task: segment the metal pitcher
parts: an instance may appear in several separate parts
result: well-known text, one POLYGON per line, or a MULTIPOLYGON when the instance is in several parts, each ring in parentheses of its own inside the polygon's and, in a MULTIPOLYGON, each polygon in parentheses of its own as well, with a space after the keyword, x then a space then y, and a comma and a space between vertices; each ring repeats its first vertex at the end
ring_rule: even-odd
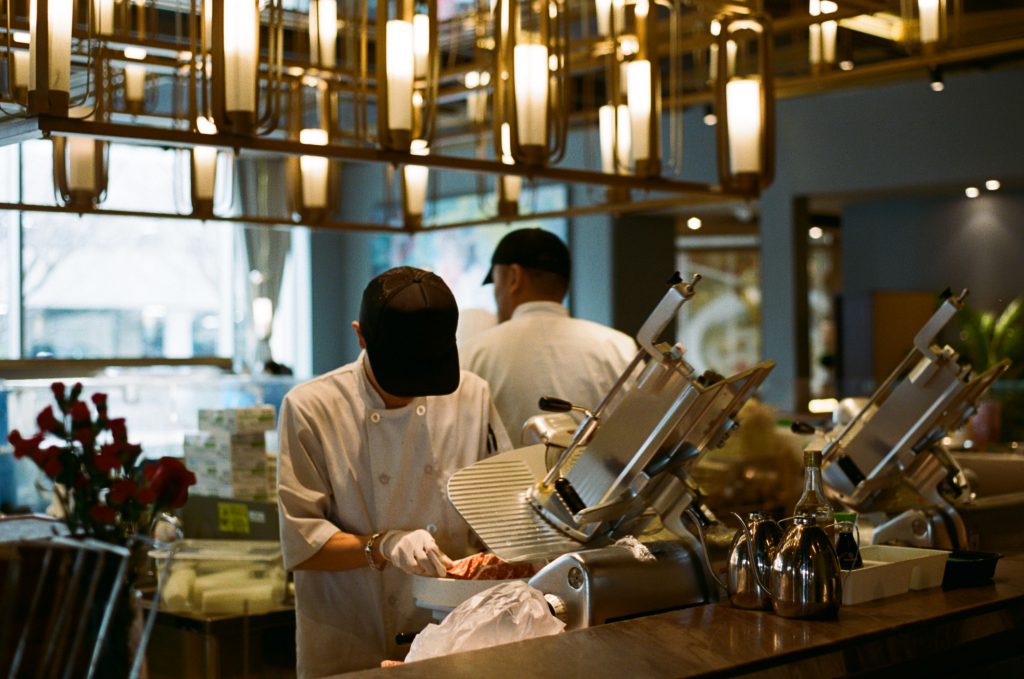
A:
POLYGON ((795 618, 833 618, 837 616, 842 603, 841 580, 841 570, 833 543, 824 529, 816 525, 814 516, 797 516, 785 533, 772 562, 769 587, 772 593, 772 606, 775 613, 784 617, 795 618))
POLYGON ((752 512, 745 523, 745 528, 737 531, 730 549, 727 570, 727 590, 730 603, 736 607, 748 609, 772 609, 772 595, 765 585, 768 581, 773 558, 778 547, 782 540, 782 531, 779 525, 766 514, 761 512, 752 512))

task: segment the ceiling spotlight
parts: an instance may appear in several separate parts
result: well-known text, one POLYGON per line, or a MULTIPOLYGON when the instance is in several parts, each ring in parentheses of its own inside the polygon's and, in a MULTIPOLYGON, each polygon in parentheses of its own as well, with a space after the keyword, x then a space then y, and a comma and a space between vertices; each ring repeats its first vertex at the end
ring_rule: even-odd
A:
POLYGON ((980 194, 980 190, 976 187, 971 187, 965 188, 965 193, 966 197, 971 198, 977 198, 980 194))
POLYGON ((691 230, 695 231, 700 229, 702 225, 701 219, 697 217, 692 217, 687 220, 687 227, 691 230))
POLYGON ((717 122, 717 118, 710 103, 704 106, 704 112, 703 121, 706 126, 715 126, 717 122))
POLYGON ((990 179, 985 182, 985 188, 990 191, 996 191, 1001 188, 1001 184, 999 180, 994 179, 990 179))
POLYGON ((824 232, 821 228, 817 226, 813 226, 808 230, 808 234, 811 239, 817 240, 822 238, 824 232))
POLYGON ((841 60, 838 65, 839 69, 843 71, 852 71, 854 68, 854 62, 850 60, 841 60))
POLYGON ((930 89, 934 92, 942 92, 945 88, 942 72, 940 68, 937 67, 929 69, 930 83, 930 89))

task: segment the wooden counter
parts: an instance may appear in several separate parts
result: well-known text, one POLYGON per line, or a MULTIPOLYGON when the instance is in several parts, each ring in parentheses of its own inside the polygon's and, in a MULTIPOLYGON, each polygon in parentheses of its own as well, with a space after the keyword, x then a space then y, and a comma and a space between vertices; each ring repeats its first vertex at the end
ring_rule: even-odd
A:
POLYGON ((809 621, 785 619, 768 612, 744 611, 725 604, 708 605, 574 631, 568 633, 382 669, 345 674, 349 678, 513 679, 531 678, 673 677, 754 675, 763 676, 838 676, 885 669, 887 673, 948 675, 960 671, 1019 676, 1024 663, 1024 558, 1002 558, 992 584, 946 591, 936 588, 842 608, 838 621, 809 621))

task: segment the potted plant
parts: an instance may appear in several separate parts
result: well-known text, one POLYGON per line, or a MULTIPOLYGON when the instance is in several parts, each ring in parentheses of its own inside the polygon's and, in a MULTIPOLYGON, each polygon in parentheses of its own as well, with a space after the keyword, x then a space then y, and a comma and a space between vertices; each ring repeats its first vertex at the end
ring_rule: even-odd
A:
MULTIPOLYGON (((955 343, 958 351, 976 372, 983 372, 1006 358, 1013 363, 1001 379, 1004 385, 1020 378, 1024 373, 1024 294, 1013 299, 998 313, 965 305, 956 317, 959 330, 959 341, 955 343)), ((1005 390, 979 402, 978 411, 971 423, 975 445, 981 446, 998 443, 1004 429, 1015 438, 1019 435, 1024 415, 1024 394, 1010 390, 1005 390)))

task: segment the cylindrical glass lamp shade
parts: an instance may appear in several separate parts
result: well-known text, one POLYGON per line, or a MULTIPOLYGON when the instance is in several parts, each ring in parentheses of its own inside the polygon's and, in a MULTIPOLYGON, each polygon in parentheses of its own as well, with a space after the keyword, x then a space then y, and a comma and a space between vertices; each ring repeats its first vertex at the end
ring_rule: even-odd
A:
POLYGON ((77 192, 94 193, 97 187, 96 158, 97 149, 95 141, 91 138, 79 137, 67 137, 67 148, 66 167, 68 188, 72 193, 77 192))
POLYGON ((597 24, 597 32, 600 37, 609 37, 611 34, 611 12, 612 4, 611 0, 595 0, 595 9, 597 24))
POLYGON ((29 21, 30 37, 28 86, 30 112, 44 112, 56 115, 67 115, 70 83, 73 4, 71 0, 45 0, 47 13, 47 28, 41 29, 37 24, 40 0, 30 0, 29 21), (41 41, 48 45, 48 73, 44 75, 46 79, 45 83, 38 82, 37 49, 41 41), (46 34, 45 39, 41 40, 40 30, 45 30, 46 34), (39 91, 41 95, 33 97, 31 93, 39 91))
POLYGON ((259 20, 257 3, 253 0, 224 0, 223 38, 224 70, 224 103, 227 112, 256 113, 258 71, 259 20))
POLYGON ((387 100, 387 115, 388 127, 392 130, 403 130, 408 131, 412 129, 412 97, 414 78, 413 27, 411 22, 399 20, 388 20, 386 27, 387 53, 386 58, 387 100))
POLYGON ((940 37, 940 19, 941 5, 940 0, 917 0, 919 24, 919 37, 922 45, 928 45, 939 41, 940 37))
POLYGON ((140 64, 126 64, 124 72, 124 92, 125 100, 129 110, 136 109, 141 109, 145 96, 145 88, 146 70, 144 66, 140 64))
POLYGON ((311 52, 311 59, 314 63, 326 68, 333 68, 336 64, 337 24, 337 0, 311 0, 309 7, 309 36, 311 52))
POLYGON ((113 35, 114 23, 114 0, 93 0, 92 10, 93 14, 94 29, 98 35, 105 36, 113 35))
POLYGON ((735 78, 726 84, 727 110, 727 121, 729 140, 729 157, 732 174, 761 172, 762 125, 763 115, 761 109, 761 83, 760 78, 735 78))
MULTIPOLYGON (((319 210, 326 209, 328 196, 328 177, 330 160, 326 157, 302 155, 300 159, 301 187, 302 207, 308 210, 319 210)), ((328 136, 326 130, 320 129, 305 129, 300 132, 300 143, 314 145, 328 145, 328 136)))
MULTIPOLYGON (((418 227, 422 224, 429 178, 429 169, 425 166, 409 164, 403 167, 403 209, 405 225, 411 227, 418 227)), ((421 139, 411 141, 410 154, 424 156, 429 154, 429 149, 426 141, 421 139)))
POLYGON ((22 50, 15 50, 12 52, 13 64, 13 85, 12 89, 21 103, 25 103, 24 98, 27 91, 30 74, 30 61, 29 52, 22 50))
POLYGON ((629 63, 627 69, 627 99, 630 121, 632 153, 635 161, 642 161, 648 159, 651 153, 650 142, 650 130, 652 110, 652 94, 651 63, 647 60, 636 60, 629 63))
POLYGON ((616 124, 615 107, 609 104, 599 107, 599 134, 602 168, 602 172, 609 174, 614 174, 616 170, 615 165, 615 138, 616 124))
POLYGON ((415 14, 413 20, 414 75, 416 79, 425 79, 428 73, 429 65, 430 25, 429 17, 425 14, 415 14))
MULTIPOLYGON (((216 147, 208 146, 195 146, 192 150, 192 182, 193 198, 203 201, 203 207, 208 207, 211 213, 215 193, 216 177, 216 170, 218 151, 216 147)), ((208 119, 200 116, 197 120, 197 129, 202 134, 212 135, 217 133, 215 125, 208 119)), ((198 207, 194 205, 194 210, 198 207)))
POLYGON ((518 145, 543 147, 547 144, 548 74, 548 49, 544 44, 517 44, 514 48, 514 80, 518 145))

